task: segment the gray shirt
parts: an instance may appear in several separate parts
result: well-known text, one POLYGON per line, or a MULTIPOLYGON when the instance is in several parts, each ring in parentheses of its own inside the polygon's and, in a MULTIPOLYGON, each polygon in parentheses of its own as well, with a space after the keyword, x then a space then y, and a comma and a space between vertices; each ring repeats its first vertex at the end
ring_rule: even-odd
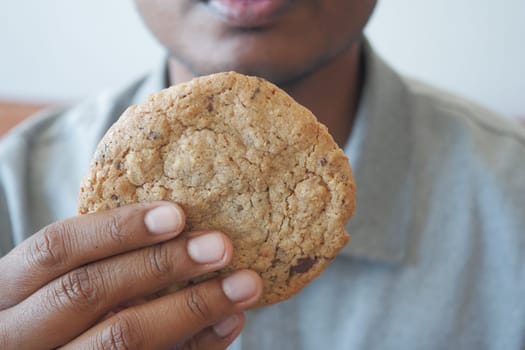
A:
MULTIPOLYGON (((366 45, 367 76, 360 108, 352 134, 345 148, 354 169, 357 189, 357 212, 348 225, 351 241, 324 273, 295 297, 280 304, 248 312, 245 330, 232 349, 519 349, 525 347, 525 131, 516 123, 502 119, 475 105, 422 84, 400 77, 366 45)), ((28 121, 4 138, 0 145, 0 253, 4 254, 29 235, 51 222, 75 214, 79 184, 98 140, 127 106, 136 103, 165 86, 165 62, 150 76, 114 93, 109 93, 70 109, 45 113, 28 121)))

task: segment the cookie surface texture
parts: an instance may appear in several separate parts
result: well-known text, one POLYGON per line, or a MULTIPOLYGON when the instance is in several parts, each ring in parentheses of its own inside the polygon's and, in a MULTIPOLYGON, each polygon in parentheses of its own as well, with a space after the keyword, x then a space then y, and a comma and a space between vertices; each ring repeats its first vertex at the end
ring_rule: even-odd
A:
MULTIPOLYGON (((354 212, 354 184, 348 159, 332 139, 325 126, 319 123, 310 111, 300 105, 282 90, 262 79, 229 72, 202 77, 171 87, 151 96, 142 104, 130 107, 108 131, 98 146, 88 172, 82 181, 79 199, 79 213, 85 214, 145 201, 168 200, 179 203, 186 212, 187 230, 219 230, 231 236, 234 249, 233 262, 222 273, 243 268, 253 269, 262 275, 264 290, 260 305, 271 304, 289 298, 320 273, 342 248, 349 238, 343 227, 354 212)), ((181 286, 172 286, 173 291, 181 286)))

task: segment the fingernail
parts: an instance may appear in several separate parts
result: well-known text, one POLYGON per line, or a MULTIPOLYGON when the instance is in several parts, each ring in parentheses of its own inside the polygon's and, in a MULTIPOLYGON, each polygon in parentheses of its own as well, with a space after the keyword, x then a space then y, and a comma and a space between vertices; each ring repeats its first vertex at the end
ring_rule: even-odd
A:
POLYGON ((149 231, 153 234, 163 234, 176 232, 181 230, 182 220, 182 216, 178 208, 173 205, 162 205, 151 210, 145 215, 144 220, 145 224, 149 231))
POLYGON ((240 318, 238 315, 234 315, 220 322, 213 326, 213 329, 218 336, 221 337, 225 337, 232 333, 240 324, 240 318))
POLYGON ((211 263, 218 262, 222 260, 225 254, 225 246, 223 236, 219 233, 210 233, 190 239, 187 246, 188 253, 193 260, 198 263, 211 263))
POLYGON ((246 271, 240 271, 229 276, 222 281, 222 287, 224 292, 229 299, 233 302, 239 302, 247 300, 256 295, 258 287, 254 276, 250 272, 246 271))

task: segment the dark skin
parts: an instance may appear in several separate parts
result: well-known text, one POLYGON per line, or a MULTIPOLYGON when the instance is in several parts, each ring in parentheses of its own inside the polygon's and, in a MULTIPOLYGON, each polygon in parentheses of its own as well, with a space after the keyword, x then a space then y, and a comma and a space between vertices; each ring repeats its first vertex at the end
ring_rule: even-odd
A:
POLYGON ((190 79, 195 76, 230 70, 263 77, 279 85, 299 102, 309 108, 329 130, 339 145, 344 145, 350 133, 359 97, 361 76, 360 57, 362 30, 375 6, 376 0, 353 1, 343 0, 288 0, 284 10, 270 19, 269 23, 253 28, 240 28, 225 21, 201 1, 193 0, 135 0, 146 24, 161 43, 171 54, 169 65, 171 83, 175 84, 190 79), (185 35, 173 35, 182 31, 185 35))
POLYGON ((151 300, 150 296, 177 281, 183 281, 226 266, 232 260, 232 245, 227 236, 219 232, 181 232, 185 223, 183 209, 173 203, 158 202, 128 206, 97 214, 81 216, 54 223, 38 232, 0 259, 0 349, 47 349, 60 347, 66 349, 165 349, 176 346, 181 349, 225 349, 241 331, 244 321, 242 311, 255 305, 262 292, 262 281, 256 273, 246 270, 191 286, 176 293, 151 300), (211 245, 196 247, 204 236, 211 245), (164 215, 152 215, 158 208, 164 215))
MULTIPOLYGON (((108 348, 147 349, 225 349, 240 333, 244 324, 243 312, 256 304, 262 293, 262 281, 254 271, 245 270, 197 284, 167 296, 153 297, 160 290, 177 281, 182 281, 228 266, 233 253, 231 243, 226 234, 214 231, 182 233, 185 217, 182 208, 174 203, 158 202, 134 205, 100 213, 71 218, 45 227, 0 259, 0 349, 45 349, 58 347, 80 349, 108 348)), ((375 0, 204 0, 136 0, 137 7, 149 28, 170 53, 169 68, 171 83, 177 83, 199 75, 220 71, 233 70, 266 78, 281 86, 300 102, 310 108, 329 129, 342 146, 350 133, 360 91, 360 54, 362 30, 375 5, 375 0)))

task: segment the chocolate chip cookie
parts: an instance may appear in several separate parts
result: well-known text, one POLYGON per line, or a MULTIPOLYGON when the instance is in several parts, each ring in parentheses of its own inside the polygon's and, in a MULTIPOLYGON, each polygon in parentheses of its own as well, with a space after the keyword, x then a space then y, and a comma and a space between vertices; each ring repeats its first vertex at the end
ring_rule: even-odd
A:
POLYGON ((230 235, 235 249, 232 264, 219 274, 245 267, 257 271, 263 279, 265 289, 260 305, 270 304, 289 298, 320 273, 337 254, 349 239, 344 227, 354 211, 354 184, 348 159, 334 141, 325 127, 317 121, 313 114, 276 86, 262 79, 229 72, 202 77, 171 87, 151 96, 142 104, 130 107, 108 131, 98 146, 88 172, 82 181, 79 202, 79 213, 85 214, 145 201, 168 200, 179 203, 185 210, 187 218, 187 230, 216 229, 230 235))

